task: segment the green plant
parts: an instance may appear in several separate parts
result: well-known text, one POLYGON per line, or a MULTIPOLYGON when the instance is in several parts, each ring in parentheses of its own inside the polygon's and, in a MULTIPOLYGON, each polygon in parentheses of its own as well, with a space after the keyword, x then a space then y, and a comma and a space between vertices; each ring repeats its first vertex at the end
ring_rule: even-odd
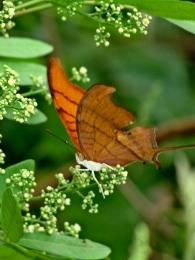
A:
MULTIPOLYGON (((9 37, 8 33, 15 25, 15 19, 31 13, 51 8, 56 10, 63 22, 75 15, 83 16, 90 23, 94 23, 96 28, 94 39, 97 47, 101 45, 108 47, 115 32, 120 36, 124 36, 130 40, 136 34, 150 34, 151 16, 159 16, 194 34, 195 5, 191 2, 175 0, 169 1, 159 1, 157 6, 155 1, 111 1, 59 1, 46 0, 12 1, 4 0, 2 9, 0 13, 0 31, 4 37, 0 37, 0 119, 10 119, 22 124, 35 125, 46 121, 48 117, 38 108, 40 95, 51 104, 51 97, 47 87, 46 66, 40 63, 45 55, 50 54, 54 48, 50 45, 33 39, 18 37, 9 37)), ((57 224, 57 214, 67 210, 71 203, 70 194, 74 193, 81 198, 80 207, 90 213, 97 213, 99 204, 96 200, 96 194, 93 189, 96 183, 88 171, 81 172, 78 166, 70 168, 71 179, 66 179, 62 173, 54 175, 58 183, 56 187, 48 186, 40 195, 33 195, 36 187, 35 168, 35 162, 31 160, 26 160, 1 170, 0 185, 1 223, 0 239, 2 244, 0 248, 0 257, 10 257, 16 254, 19 259, 57 259, 63 258, 74 259, 97 259, 106 258, 110 253, 110 249, 103 245, 87 240, 78 239, 81 229, 80 224, 63 221, 63 227, 59 228, 57 224), (41 203, 38 214, 31 211, 31 205, 34 201, 41 203)), ((127 171, 118 165, 114 170, 104 169, 98 175, 99 190, 100 194, 106 197, 114 191, 115 186, 126 183, 127 171)), ((136 259, 137 255, 143 259, 151 254, 148 238, 149 234, 148 226, 142 225, 137 228, 134 245, 129 259, 136 259), (139 241, 144 242, 140 245, 139 241)), ((79 81, 83 83, 89 82, 86 68, 83 66, 78 69, 73 67, 71 80, 79 81)), ((143 103, 143 109, 140 109, 141 120, 147 122, 151 107, 150 94, 147 102, 143 103)), ((194 245, 189 244, 185 259, 190 259, 191 254, 193 258, 194 245)), ((3 166, 5 159, 5 154, 0 148, 0 162, 3 166)), ((151 94, 153 100, 159 89, 155 90, 151 94)), ((189 237, 194 229, 189 225, 189 237)), ((185 198, 183 202, 187 205, 185 198)))

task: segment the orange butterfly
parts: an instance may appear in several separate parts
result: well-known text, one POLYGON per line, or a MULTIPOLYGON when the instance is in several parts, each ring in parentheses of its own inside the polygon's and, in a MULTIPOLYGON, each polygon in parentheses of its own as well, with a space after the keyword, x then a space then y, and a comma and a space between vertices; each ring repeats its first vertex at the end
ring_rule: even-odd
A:
POLYGON ((153 162, 159 169, 160 163, 157 159, 159 153, 171 150, 191 148, 195 145, 159 148, 156 141, 156 137, 155 128, 150 128, 136 127, 124 132, 123 129, 134 122, 134 116, 123 108, 113 103, 111 99, 112 93, 115 92, 115 88, 101 84, 95 84, 87 91, 70 82, 65 73, 58 59, 52 58, 49 63, 48 70, 48 80, 55 107, 77 151, 76 156, 77 162, 92 171, 98 171, 105 166, 115 166, 119 164, 122 166, 138 161, 144 162, 153 162))

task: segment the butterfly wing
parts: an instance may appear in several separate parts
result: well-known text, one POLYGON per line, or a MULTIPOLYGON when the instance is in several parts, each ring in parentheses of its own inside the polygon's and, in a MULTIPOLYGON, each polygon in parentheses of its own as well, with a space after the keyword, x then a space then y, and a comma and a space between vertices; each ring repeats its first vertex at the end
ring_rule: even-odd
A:
POLYGON ((118 131, 117 136, 117 140, 127 148, 131 150, 136 154, 140 161, 147 162, 154 162, 159 169, 160 165, 160 164, 157 158, 159 151, 156 140, 156 129, 154 128, 149 128, 135 127, 130 131, 126 132, 118 131))
POLYGON ((126 127, 128 124, 133 123, 134 117, 131 113, 113 103, 111 99, 111 95, 115 90, 115 88, 102 85, 94 85, 86 94, 82 99, 79 105, 77 115, 77 124, 78 136, 82 153, 86 159, 114 166, 118 164, 125 165, 137 161, 154 161, 159 166, 158 162, 156 159, 157 149, 156 137, 154 128, 145 128, 137 127, 127 132, 123 131, 122 128, 126 127))
POLYGON ((124 165, 132 161, 141 160, 133 150, 126 146, 117 139, 118 131, 134 122, 134 116, 123 108, 118 106, 113 103, 111 99, 111 95, 115 90, 115 88, 102 85, 94 85, 86 94, 82 99, 79 105, 77 115, 77 125, 78 135, 82 153, 86 159, 110 165, 115 165, 117 164, 124 165))
POLYGON ((61 120, 69 135, 72 142, 75 146, 78 151, 80 151, 80 146, 77 133, 76 126, 76 116, 78 105, 85 93, 85 90, 70 82, 64 72, 59 60, 55 58, 51 58, 49 62, 48 69, 48 80, 50 89, 53 99, 54 105, 59 115, 61 120))

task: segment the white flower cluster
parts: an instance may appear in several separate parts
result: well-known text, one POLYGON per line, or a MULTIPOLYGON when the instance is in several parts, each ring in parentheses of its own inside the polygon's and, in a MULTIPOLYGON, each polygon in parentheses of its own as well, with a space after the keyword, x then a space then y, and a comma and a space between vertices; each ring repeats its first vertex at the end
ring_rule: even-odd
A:
POLYGON ((70 205, 71 201, 64 192, 59 190, 58 188, 54 188, 50 186, 48 186, 46 192, 43 189, 41 195, 44 200, 44 207, 43 205, 40 209, 40 218, 45 221, 46 225, 45 228, 48 233, 51 234, 58 232, 57 224, 57 220, 56 216, 55 216, 58 210, 62 211, 65 210, 65 207, 70 205))
MULTIPOLYGON (((74 192, 82 198, 82 209, 86 210, 90 213, 94 214, 98 212, 98 203, 94 203, 95 195, 94 191, 89 190, 90 187, 97 184, 97 180, 91 172, 86 169, 81 169, 80 166, 70 167, 70 171, 73 176, 71 180, 66 180, 63 174, 58 172, 55 176, 58 181, 58 184, 56 188, 49 186, 44 191, 43 189, 39 199, 43 199, 43 206, 40 207, 40 215, 38 216, 30 213, 30 202, 33 198, 33 194, 35 190, 36 183, 35 181, 34 172, 26 169, 23 169, 6 179, 6 184, 9 185, 22 208, 26 213, 24 216, 24 232, 45 232, 49 234, 60 233, 64 233, 58 230, 56 212, 65 210, 71 203, 71 199, 66 194, 70 192, 74 192), (88 188, 88 193, 85 195, 80 191, 86 188, 88 188)), ((125 183, 127 178, 127 172, 119 165, 114 168, 103 168, 98 174, 99 184, 103 189, 98 191, 106 196, 113 193, 115 186, 125 183)), ((76 223, 71 225, 66 221, 64 224, 64 232, 72 236, 79 237, 79 233, 81 229, 80 225, 76 223)))
POLYGON ((94 39, 96 43, 97 48, 98 47, 103 44, 106 47, 108 47, 110 44, 109 40, 110 36, 111 36, 109 32, 106 31, 106 27, 104 26, 98 26, 100 27, 96 29, 96 34, 94 35, 94 39))
POLYGON ((18 122, 23 123, 27 121, 29 117, 35 113, 35 107, 37 106, 37 102, 33 99, 25 97, 22 94, 18 93, 19 89, 19 77, 17 73, 7 65, 4 65, 4 71, 0 76, 0 120, 2 120, 7 113, 8 109, 13 115, 13 119, 17 121, 18 122))
POLYGON ((42 76, 37 76, 31 75, 30 77, 34 84, 33 88, 30 90, 35 93, 39 93, 44 96, 45 99, 50 105, 52 101, 52 98, 47 86, 46 85, 44 82, 44 81, 42 76))
POLYGON ((64 222, 64 230, 70 235, 77 238, 79 237, 79 234, 81 230, 81 226, 77 223, 70 225, 69 222, 65 221, 67 222, 64 222))
POLYGON ((147 34, 147 28, 150 23, 152 17, 146 14, 141 13, 135 8, 130 8, 130 6, 127 10, 124 6, 117 4, 112 0, 107 1, 109 2, 104 1, 100 1, 98 6, 95 7, 95 12, 93 13, 93 17, 100 22, 100 26, 96 31, 94 38, 97 46, 103 45, 107 47, 109 46, 110 33, 109 33, 106 25, 110 25, 115 27, 120 35, 121 33, 125 37, 130 38, 132 34, 140 33, 143 34, 147 34))
POLYGON ((44 226, 40 223, 37 220, 37 219, 36 215, 32 214, 29 211, 24 217, 24 221, 23 228, 25 233, 42 232, 46 231, 45 230, 44 226))
MULTIPOLYGON (((34 172, 26 169, 22 169, 17 173, 15 173, 10 177, 6 179, 6 183, 12 190, 23 211, 26 211, 26 213, 23 218, 24 218, 24 225, 23 223, 24 232, 30 233, 37 232, 46 232, 50 234, 62 232, 58 230, 57 225, 57 219, 56 214, 58 210, 64 210, 66 206, 69 206, 71 202, 70 198, 68 198, 64 191, 59 190, 63 186, 61 185, 67 186, 70 182, 65 180, 62 173, 56 174, 57 179, 59 184, 57 188, 54 188, 50 186, 46 187, 46 191, 42 190, 41 196, 44 201, 44 205, 40 209, 40 217, 30 213, 30 207, 29 202, 33 197, 33 192, 34 194, 36 184, 35 179, 34 172)), ((71 225, 67 222, 65 222, 65 232, 72 236, 78 237, 81 229, 78 223, 71 225)))
POLYGON ((75 167, 70 167, 69 169, 73 176, 73 180, 74 186, 80 188, 84 188, 88 187, 91 183, 93 179, 92 178, 92 177, 87 170, 87 169, 83 171, 81 171, 80 165, 76 165, 75 167))
POLYGON ((103 168, 100 173, 100 177, 102 189, 105 196, 107 196, 114 192, 114 190, 115 186, 123 184, 125 184, 127 179, 128 173, 124 168, 119 165, 116 166, 116 167, 112 169, 110 168, 103 168))
POLYGON ((1 11, 0 12, 0 31, 5 37, 9 37, 7 31, 11 29, 15 26, 15 24, 12 20, 13 16, 14 18, 15 11, 15 7, 13 3, 13 1, 8 0, 4 0, 3 3, 3 7, 1 11))
POLYGON ((82 209, 86 210, 87 209, 88 209, 89 213, 94 214, 98 213, 98 204, 93 201, 95 197, 95 193, 93 191, 89 191, 87 195, 84 197, 82 205, 82 209))
POLYGON ((71 17, 75 15, 78 8, 81 8, 83 4, 81 0, 76 0, 78 1, 65 1, 68 3, 66 4, 64 0, 63 7, 64 8, 60 7, 57 7, 57 14, 61 16, 62 21, 66 21, 67 20, 67 16, 70 16, 71 17))
POLYGON ((34 172, 26 169, 21 169, 19 172, 14 174, 10 177, 6 179, 6 184, 10 186, 14 193, 23 210, 28 212, 29 210, 29 202, 32 197, 33 197, 34 189, 36 185, 34 174, 34 172))
MULTIPOLYGON (((1 150, 3 149, 0 149, 0 164, 4 164, 5 160, 4 162, 5 157, 5 153, 1 150)), ((5 170, 4 169, 0 167, 0 174, 4 174, 5 172, 5 170)), ((1 142, 2 136, 0 133, 0 144, 1 142)))
POLYGON ((88 76, 88 72, 86 67, 82 66, 78 69, 75 67, 73 67, 71 71, 72 73, 71 81, 72 80, 76 80, 74 81, 86 83, 90 81, 90 78, 88 76))
MULTIPOLYGON (((98 184, 99 190, 103 197, 107 196, 114 192, 114 190, 115 186, 120 185, 125 183, 127 178, 128 173, 124 168, 119 165, 113 168, 107 167, 108 168, 104 168, 99 172, 97 174, 97 179, 90 171, 86 169, 81 169, 79 165, 74 166, 76 167, 70 167, 70 172, 71 172, 73 176, 72 183, 72 187, 75 187, 75 190, 82 189, 89 187, 95 184, 98 184)), ((82 209, 86 210, 90 213, 97 213, 98 211, 98 204, 94 202, 95 196, 95 194, 91 189, 86 196, 80 191, 76 193, 81 197, 83 201, 82 205, 82 209)))

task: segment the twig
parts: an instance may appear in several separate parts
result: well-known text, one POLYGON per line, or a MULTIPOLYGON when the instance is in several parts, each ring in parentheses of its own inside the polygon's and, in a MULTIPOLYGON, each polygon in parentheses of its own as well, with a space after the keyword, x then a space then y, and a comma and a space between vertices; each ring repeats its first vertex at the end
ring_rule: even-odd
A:
POLYGON ((179 119, 169 122, 168 122, 158 126, 157 137, 157 141, 159 142, 172 138, 179 136, 184 136, 188 135, 193 134, 195 135, 195 117, 190 117, 188 118, 179 119))
POLYGON ((48 3, 49 4, 45 4, 37 6, 27 9, 25 9, 21 11, 16 12, 14 16, 16 17, 24 15, 30 13, 38 11, 45 9, 51 8, 52 6, 52 4, 48 3))

